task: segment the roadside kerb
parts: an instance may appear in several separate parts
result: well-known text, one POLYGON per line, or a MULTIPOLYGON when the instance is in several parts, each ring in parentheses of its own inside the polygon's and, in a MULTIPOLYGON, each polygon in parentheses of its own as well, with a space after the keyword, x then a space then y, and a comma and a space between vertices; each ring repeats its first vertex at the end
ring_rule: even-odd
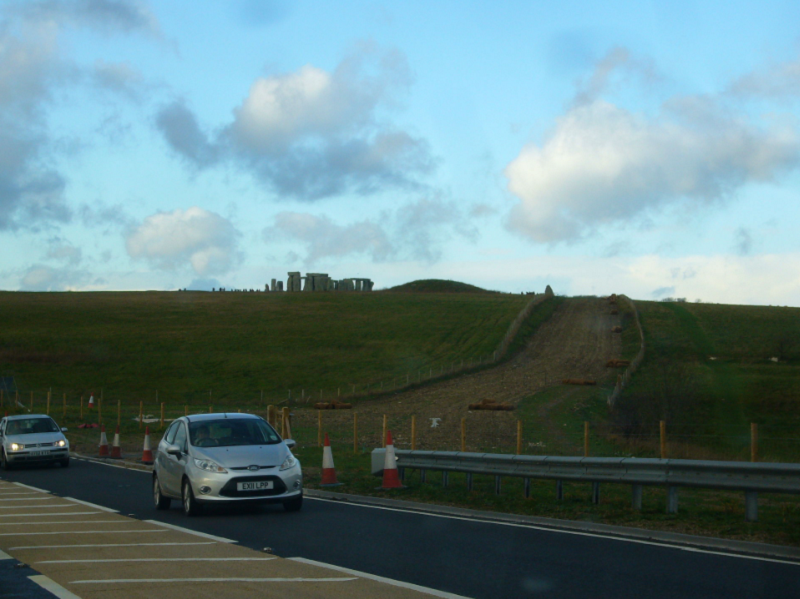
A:
MULTIPOLYGON (((757 521, 757 492, 800 494, 800 464, 736 462, 697 460, 635 458, 592 458, 495 454, 460 452, 396 450, 397 468, 491 475, 496 477, 498 494, 500 477, 507 476, 527 479, 550 479, 559 482, 557 495, 560 500, 560 481, 589 482, 593 484, 592 501, 599 503, 599 483, 631 484, 632 488, 632 504, 634 509, 641 510, 642 487, 646 485, 667 487, 668 492, 667 513, 676 513, 678 508, 678 487, 685 487, 744 491, 746 504, 745 515, 748 521, 757 521)), ((378 448, 372 451, 372 473, 381 476, 386 449, 378 448)), ((525 484, 526 497, 529 492, 529 485, 525 484)))
MULTIPOLYGON (((438 592, 426 592, 372 580, 368 577, 332 571, 328 568, 263 553, 239 546, 229 540, 155 521, 140 521, 90 503, 55 496, 39 490, 59 504, 67 502, 80 510, 75 512, 58 509, 58 516, 43 510, 42 517, 30 519, 26 497, 19 497, 14 521, 5 522, 0 531, 0 551, 30 566, 74 595, 86 599, 100 599, 146 595, 151 599, 173 598, 175 593, 202 598, 206 597, 233 596, 242 599, 253 597, 346 598, 386 597, 392 599, 414 599, 429 596, 447 596, 438 592), (70 513, 83 514, 73 520, 70 513)), ((11 496, 26 487, 0 479, 0 497, 11 496)))

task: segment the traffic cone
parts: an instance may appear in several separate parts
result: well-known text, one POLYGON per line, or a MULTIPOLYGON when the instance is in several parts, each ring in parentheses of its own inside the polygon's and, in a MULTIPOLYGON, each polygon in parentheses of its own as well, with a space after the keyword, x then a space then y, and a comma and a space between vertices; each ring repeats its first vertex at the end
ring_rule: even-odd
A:
POLYGON ((99 449, 99 457, 109 457, 109 450, 107 438, 104 424, 101 428, 101 435, 99 449))
POLYGON ((119 427, 117 427, 114 437, 113 442, 111 449, 110 457, 116 459, 120 459, 121 457, 120 439, 119 434, 119 427))
POLYGON ((90 396, 88 406, 89 409, 91 409, 95 407, 95 405, 93 393, 90 396))
POLYGON ((154 463, 154 459, 153 454, 151 448, 149 432, 149 427, 146 427, 143 450, 142 461, 145 464, 150 465, 154 463))
POLYGON ((326 432, 323 454, 322 479, 320 486, 338 486, 342 484, 337 481, 332 452, 328 436, 326 432))
POLYGON ((398 489, 405 488, 400 481, 392 439, 391 432, 387 430, 387 435, 385 459, 383 474, 383 483, 381 488, 386 489, 398 489))

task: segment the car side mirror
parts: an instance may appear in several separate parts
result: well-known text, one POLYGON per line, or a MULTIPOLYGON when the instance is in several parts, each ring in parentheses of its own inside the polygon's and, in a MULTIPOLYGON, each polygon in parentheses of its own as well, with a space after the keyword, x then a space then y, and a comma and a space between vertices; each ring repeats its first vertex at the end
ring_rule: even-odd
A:
POLYGON ((181 457, 183 453, 181 448, 179 446, 175 445, 171 445, 167 446, 166 451, 169 455, 173 455, 177 457, 181 457))
POLYGON ((63 432, 67 432, 68 430, 68 428, 66 427, 61 427, 61 431, 63 432))
POLYGON ((296 441, 291 439, 287 439, 283 441, 286 444, 287 448, 292 449, 296 446, 296 441))

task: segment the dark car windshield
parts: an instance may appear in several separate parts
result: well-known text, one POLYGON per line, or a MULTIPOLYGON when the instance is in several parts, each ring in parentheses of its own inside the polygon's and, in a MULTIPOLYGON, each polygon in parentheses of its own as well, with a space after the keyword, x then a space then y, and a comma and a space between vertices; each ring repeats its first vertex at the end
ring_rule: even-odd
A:
POLYGON ((189 426, 191 444, 198 447, 208 447, 229 446, 275 444, 281 441, 280 437, 271 426, 261 419, 244 419, 228 418, 215 420, 205 420, 197 422, 191 422, 189 426))
POLYGON ((58 432, 60 430, 54 421, 50 418, 30 418, 26 419, 16 419, 8 421, 6 435, 17 435, 58 432))

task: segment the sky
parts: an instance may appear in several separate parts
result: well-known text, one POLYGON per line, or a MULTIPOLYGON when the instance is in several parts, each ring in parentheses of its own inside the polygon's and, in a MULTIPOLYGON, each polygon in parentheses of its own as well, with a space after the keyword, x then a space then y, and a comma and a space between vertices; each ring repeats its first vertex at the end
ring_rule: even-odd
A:
POLYGON ((238 0, 219 2, 168 0, 4 0, 0 5, 0 289, 50 291, 262 289, 273 278, 286 280, 288 271, 328 273, 332 278, 369 277, 377 290, 417 279, 452 279, 503 292, 543 291, 548 284, 561 295, 625 294, 642 301, 672 298, 721 303, 800 306, 800 28, 800 3, 793 1, 707 1, 421 2, 238 0))

